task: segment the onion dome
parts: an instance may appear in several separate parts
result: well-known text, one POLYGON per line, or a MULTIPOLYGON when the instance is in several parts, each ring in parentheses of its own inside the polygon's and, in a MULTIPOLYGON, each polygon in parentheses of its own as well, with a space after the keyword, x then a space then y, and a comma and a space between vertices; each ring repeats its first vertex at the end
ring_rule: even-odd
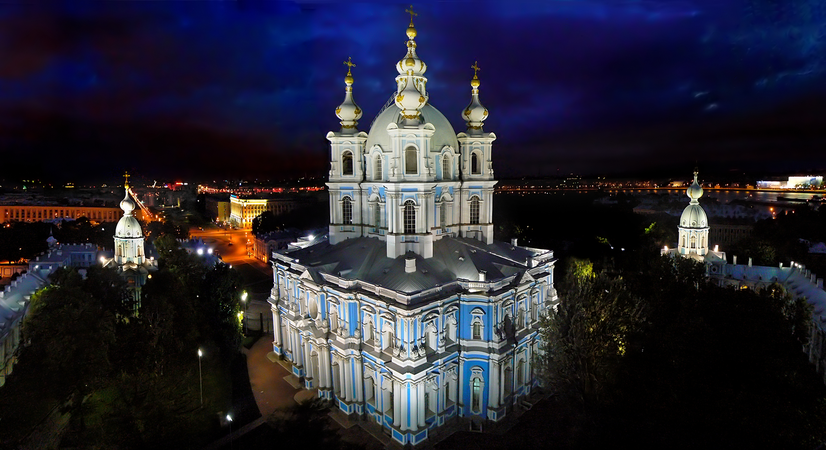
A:
POLYGON ((411 21, 406 33, 408 37, 407 48, 407 54, 397 63, 396 68, 399 74, 396 78, 397 86, 397 93, 395 99, 396 106, 401 109, 403 118, 409 121, 418 120, 420 116, 420 110, 428 103, 428 96, 426 92, 426 84, 427 80, 423 75, 426 70, 426 64, 416 55, 416 43, 414 39, 417 34, 412 19, 415 13, 410 9, 405 11, 411 13, 411 21))
POLYGON ((417 14, 412 11, 412 9, 405 10, 411 14, 411 20, 406 32, 408 38, 406 55, 398 62, 396 66, 397 72, 401 75, 409 74, 421 76, 426 72, 427 66, 417 55, 416 50, 417 45, 415 40, 417 33, 413 23, 413 16, 417 14))
POLYGON ((686 194, 692 199, 683 212, 680 218, 679 226, 683 228, 708 228, 708 219, 706 213, 697 200, 703 195, 703 190, 699 184, 697 178, 698 173, 695 169, 694 176, 694 183, 687 189, 686 194))
POLYGON ((699 185, 697 177, 698 177, 698 171, 695 170, 694 175, 694 180, 692 185, 687 189, 686 194, 694 202, 700 198, 703 194, 703 188, 699 185))
POLYGON ((344 80, 346 85, 345 90, 345 98, 341 105, 337 106, 336 113, 337 117, 341 120, 342 131, 351 131, 356 130, 357 120, 362 117, 362 110, 356 104, 353 98, 352 85, 354 81, 350 69, 356 65, 352 63, 350 57, 344 64, 348 66, 348 72, 344 80))
POLYGON ((129 188, 127 182, 125 197, 120 203, 120 208, 124 211, 124 215, 118 222, 116 226, 115 235, 116 238, 135 238, 142 237, 142 232, 140 224, 136 218, 132 215, 132 211, 136 208, 136 204, 132 199, 129 193, 129 188))
POLYGON ((478 132, 482 130, 483 121, 488 117, 488 110, 483 106, 479 100, 479 90, 480 82, 477 73, 480 69, 477 62, 470 68, 474 69, 474 76, 470 83, 472 88, 472 98, 470 103, 463 112, 462 115, 467 124, 468 130, 478 132))

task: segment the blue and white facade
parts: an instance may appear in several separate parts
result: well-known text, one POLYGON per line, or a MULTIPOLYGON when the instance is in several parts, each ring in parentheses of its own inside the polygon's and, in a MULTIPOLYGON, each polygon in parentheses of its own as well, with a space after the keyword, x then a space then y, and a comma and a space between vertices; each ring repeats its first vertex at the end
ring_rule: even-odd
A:
POLYGON ((428 103, 424 63, 417 55, 413 22, 407 30, 407 53, 397 65, 396 94, 376 117, 368 134, 355 128, 361 111, 353 100, 353 78, 348 70, 344 103, 336 110, 343 128, 326 136, 331 143, 330 198, 330 222, 328 239, 305 248, 273 254, 274 282, 270 300, 274 322, 273 352, 292 363, 292 372, 309 389, 317 389, 319 397, 330 399, 342 412, 369 420, 384 427, 397 443, 414 445, 424 442, 433 430, 453 420, 499 421, 539 385, 532 361, 539 347, 539 317, 559 300, 553 286, 554 252, 493 241, 493 176, 491 152, 495 135, 481 129, 488 113, 478 100, 479 77, 472 80, 472 101, 462 114, 469 128, 456 135, 447 119, 428 103))

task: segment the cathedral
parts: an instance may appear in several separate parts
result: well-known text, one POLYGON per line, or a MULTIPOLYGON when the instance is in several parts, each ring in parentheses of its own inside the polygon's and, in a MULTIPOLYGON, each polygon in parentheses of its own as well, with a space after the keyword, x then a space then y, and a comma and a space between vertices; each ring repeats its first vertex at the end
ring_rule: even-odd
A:
POLYGON ((363 113, 354 100, 352 64, 348 59, 344 100, 335 111, 342 127, 327 134, 330 145, 329 197, 330 213, 328 238, 305 248, 273 254, 273 284, 270 300, 274 323, 273 352, 290 363, 292 374, 348 416, 377 424, 399 444, 419 444, 450 423, 480 426, 501 419, 527 403, 540 382, 532 361, 539 348, 539 318, 559 301, 553 284, 554 252, 494 241, 492 145, 497 135, 482 129, 489 112, 480 101, 479 65, 473 64, 469 106, 459 111, 467 129, 456 134, 446 117, 429 102, 425 62, 419 57, 412 11, 404 56, 396 63, 395 92, 365 133, 356 127, 363 113))

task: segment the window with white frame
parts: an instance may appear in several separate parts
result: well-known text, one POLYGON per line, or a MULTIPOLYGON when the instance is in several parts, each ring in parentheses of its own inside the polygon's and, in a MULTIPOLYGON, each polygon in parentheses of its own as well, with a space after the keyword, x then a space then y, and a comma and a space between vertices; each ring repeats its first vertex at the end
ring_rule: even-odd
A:
POLYGON ((443 200, 440 205, 440 225, 442 230, 446 229, 447 227, 447 204, 448 203, 443 200))
POLYGON ((353 175, 354 171, 353 158, 353 154, 349 151, 345 151, 342 155, 342 175, 353 175))
POLYGON ((415 204, 412 200, 408 200, 404 202, 404 234, 414 234, 416 231, 416 217, 415 204))
POLYGON ((474 370, 471 381, 471 412, 478 414, 482 412, 482 400, 484 389, 484 382, 481 373, 474 370))
POLYGON ((470 224, 480 224, 480 204, 479 197, 475 196, 471 198, 470 205, 470 224))
POLYGON ((410 146, 405 149, 405 174, 412 175, 416 175, 418 172, 418 151, 414 146, 410 146))
POLYGON ((382 155, 378 154, 380 155, 376 155, 374 166, 374 170, 373 177, 374 180, 378 181, 382 179, 382 155))
POLYGON ((450 158, 446 153, 442 158, 442 177, 444 180, 448 180, 452 179, 451 168, 451 163, 450 158))
POLYGON ((353 223, 353 215, 352 202, 349 197, 344 197, 342 201, 342 223, 349 225, 353 223))
POLYGON ((471 174, 478 175, 482 173, 481 166, 481 158, 477 152, 473 152, 471 155, 471 174))
POLYGON ((373 212, 374 214, 374 218, 373 222, 377 232, 380 227, 381 227, 381 208, 379 203, 375 203, 374 206, 373 212))

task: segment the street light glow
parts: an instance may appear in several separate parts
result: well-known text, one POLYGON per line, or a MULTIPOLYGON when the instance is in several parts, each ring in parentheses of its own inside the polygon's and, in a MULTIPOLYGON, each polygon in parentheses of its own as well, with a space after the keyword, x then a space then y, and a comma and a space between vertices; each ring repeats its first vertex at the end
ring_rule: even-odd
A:
POLYGON ((203 353, 201 349, 199 347, 197 354, 198 352, 198 356, 201 357, 203 356, 203 353))
POLYGON ((233 420, 230 414, 228 414, 226 415, 226 419, 228 422, 232 422, 233 420))

